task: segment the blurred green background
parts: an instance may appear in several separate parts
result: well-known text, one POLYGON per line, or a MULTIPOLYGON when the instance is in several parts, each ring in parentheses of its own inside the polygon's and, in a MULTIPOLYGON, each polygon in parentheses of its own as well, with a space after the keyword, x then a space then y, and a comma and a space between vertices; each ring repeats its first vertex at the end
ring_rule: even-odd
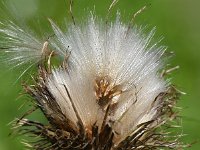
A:
MULTIPOLYGON (((187 135, 182 140, 186 142, 198 142, 188 149, 195 150, 200 150, 200 67, 200 0, 121 0, 112 11, 120 10, 123 22, 129 22, 131 14, 132 14, 145 5, 151 4, 145 11, 136 18, 135 23, 139 25, 147 26, 150 28, 156 26, 157 30, 156 33, 156 37, 164 37, 161 43, 168 46, 168 51, 175 51, 175 56, 169 61, 173 65, 179 65, 181 68, 170 76, 172 82, 178 86, 183 91, 187 93, 187 94, 181 97, 178 105, 182 107, 181 115, 182 117, 182 132, 187 135)), ((13 85, 20 73, 20 69, 12 71, 9 71, 9 67, 5 64, 0 66, 0 150, 19 150, 23 149, 23 145, 20 142, 21 138, 16 138, 8 136, 11 131, 8 123, 16 117, 19 117, 23 111, 18 109, 23 102, 24 98, 17 100, 19 93, 22 92, 20 81, 13 85)), ((45 30, 40 30, 40 34, 43 35, 43 39, 47 38, 49 29, 48 28, 48 23, 47 18, 51 18, 56 22, 62 26, 64 17, 66 21, 71 21, 68 12, 69 8, 68 1, 60 0, 5 0, 8 5, 8 9, 15 8, 13 12, 13 16, 24 20, 35 30, 42 28, 45 30), (40 22, 41 27, 40 28, 36 22, 40 22)), ((88 10, 94 10, 94 5, 98 16, 105 17, 108 7, 112 0, 74 0, 74 15, 76 20, 86 17, 88 10)), ((22 80, 26 79, 24 76, 22 80)))

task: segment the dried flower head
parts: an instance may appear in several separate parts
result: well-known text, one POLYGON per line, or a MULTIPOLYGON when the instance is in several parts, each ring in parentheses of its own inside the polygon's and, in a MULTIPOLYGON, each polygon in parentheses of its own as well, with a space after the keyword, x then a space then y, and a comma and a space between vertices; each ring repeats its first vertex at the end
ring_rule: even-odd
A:
POLYGON ((176 89, 164 80, 163 73, 161 75, 162 64, 161 59, 166 48, 155 44, 150 44, 155 31, 153 29, 149 35, 142 34, 142 29, 135 26, 131 27, 121 22, 118 14, 115 22, 110 23, 98 20, 91 14, 84 25, 68 25, 68 32, 63 32, 53 21, 49 20, 55 35, 47 41, 42 43, 39 39, 15 25, 11 22, 10 24, 2 24, 0 31, 4 39, 1 47, 5 47, 6 52, 13 54, 9 60, 18 65, 32 61, 33 65, 38 66, 38 74, 34 79, 34 85, 24 84, 25 91, 32 97, 34 108, 41 110, 49 122, 45 124, 27 119, 26 116, 36 109, 31 110, 21 118, 15 122, 15 128, 19 128, 18 132, 35 136, 32 141, 25 143, 27 147, 39 150, 42 149, 57 150, 72 149, 99 150, 146 149, 169 148, 176 149, 182 147, 178 140, 179 136, 173 137, 166 131, 170 125, 168 122, 176 117, 173 106, 175 105, 179 94, 176 89), (63 59, 59 67, 52 67, 51 61, 53 56, 62 58, 63 59))

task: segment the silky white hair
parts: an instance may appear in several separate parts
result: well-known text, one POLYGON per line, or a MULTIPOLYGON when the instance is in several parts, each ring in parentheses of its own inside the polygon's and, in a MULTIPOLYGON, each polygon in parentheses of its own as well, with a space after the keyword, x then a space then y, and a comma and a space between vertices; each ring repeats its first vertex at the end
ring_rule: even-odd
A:
POLYGON ((150 46, 151 37, 155 34, 153 29, 148 36, 142 36, 141 29, 135 28, 128 30, 127 26, 121 23, 118 16, 115 22, 105 27, 101 22, 97 22, 95 18, 92 15, 88 20, 85 26, 81 27, 77 26, 68 26, 68 32, 64 33, 51 21, 50 21, 56 37, 57 41, 51 43, 55 48, 64 54, 67 49, 70 53, 68 61, 69 65, 67 70, 63 70, 57 69, 53 70, 52 75, 48 78, 47 85, 50 91, 55 97, 59 105, 65 114, 75 123, 77 119, 69 100, 64 85, 66 86, 76 107, 82 121, 85 126, 91 126, 98 120, 99 125, 102 123, 104 114, 103 112, 99 111, 100 108, 95 100, 94 83, 97 77, 107 77, 110 81, 109 86, 120 85, 120 89, 124 92, 112 98, 113 103, 118 103, 116 110, 109 119, 115 122, 113 126, 114 130, 120 135, 120 141, 126 138, 126 136, 136 129, 139 124, 147 122, 156 118, 158 104, 152 107, 152 103, 158 95, 166 90, 166 83, 158 76, 158 72, 161 68, 161 64, 160 59, 164 51, 164 47, 160 47, 156 45, 150 46))

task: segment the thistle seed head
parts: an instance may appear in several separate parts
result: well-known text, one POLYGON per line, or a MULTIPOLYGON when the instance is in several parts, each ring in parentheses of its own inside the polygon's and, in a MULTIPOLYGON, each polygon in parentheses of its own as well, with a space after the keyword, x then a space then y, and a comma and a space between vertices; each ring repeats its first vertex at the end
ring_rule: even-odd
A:
POLYGON ((25 145, 38 150, 43 149, 56 150, 72 149, 97 150, 113 150, 136 149, 134 150, 148 149, 169 148, 176 149, 181 147, 181 143, 178 142, 178 136, 172 139, 164 126, 168 125, 168 121, 175 119, 174 107, 179 95, 175 88, 168 83, 160 73, 163 66, 161 59, 166 48, 155 44, 150 44, 155 31, 153 29, 149 35, 143 35, 141 29, 135 26, 129 29, 129 26, 122 23, 118 14, 115 22, 111 23, 106 23, 99 21, 91 14, 85 24, 68 26, 68 32, 63 32, 51 19, 50 21, 55 36, 42 44, 38 39, 11 23, 7 26, 1 27, 0 31, 6 42, 4 43, 7 48, 7 52, 14 52, 13 58, 9 60, 14 62, 18 65, 31 61, 38 66, 38 75, 34 78, 35 82, 32 86, 25 84, 24 89, 32 98, 34 102, 34 107, 40 109, 47 119, 49 123, 45 124, 24 118, 33 111, 30 111, 16 122, 20 133, 28 134, 37 137, 25 145), (53 56, 60 57, 62 60, 59 67, 52 68, 51 59, 53 56), (51 44, 52 50, 49 47, 51 44))

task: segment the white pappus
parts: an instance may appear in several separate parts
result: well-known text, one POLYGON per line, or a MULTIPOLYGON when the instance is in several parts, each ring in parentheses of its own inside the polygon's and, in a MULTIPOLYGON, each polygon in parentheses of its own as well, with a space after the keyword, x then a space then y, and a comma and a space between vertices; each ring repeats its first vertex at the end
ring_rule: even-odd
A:
POLYGON ((68 149, 118 150, 125 149, 150 149, 169 148, 176 149, 182 147, 182 144, 177 140, 178 136, 172 139, 162 127, 169 121, 175 118, 173 107, 179 95, 175 88, 165 81, 161 73, 163 65, 161 59, 165 50, 165 47, 150 44, 155 31, 153 29, 148 35, 142 34, 142 29, 135 26, 131 27, 121 22, 118 13, 115 22, 108 22, 96 19, 95 15, 90 15, 85 23, 80 25, 68 25, 68 32, 64 32, 51 20, 49 20, 53 30, 54 36, 47 41, 42 43, 39 39, 23 30, 12 23, 6 25, 2 23, 0 28, 0 32, 3 39, 0 43, 4 52, 8 53, 8 61, 11 61, 16 66, 29 62, 38 67, 38 74, 35 78, 34 86, 24 85, 25 90, 33 99, 35 103, 33 107, 41 109, 49 123, 45 124, 25 119, 26 115, 16 121, 20 132, 36 136, 38 140, 35 139, 26 146, 36 149, 57 149, 61 150, 68 149), (63 60, 58 67, 52 68, 51 57, 61 57, 63 60))

